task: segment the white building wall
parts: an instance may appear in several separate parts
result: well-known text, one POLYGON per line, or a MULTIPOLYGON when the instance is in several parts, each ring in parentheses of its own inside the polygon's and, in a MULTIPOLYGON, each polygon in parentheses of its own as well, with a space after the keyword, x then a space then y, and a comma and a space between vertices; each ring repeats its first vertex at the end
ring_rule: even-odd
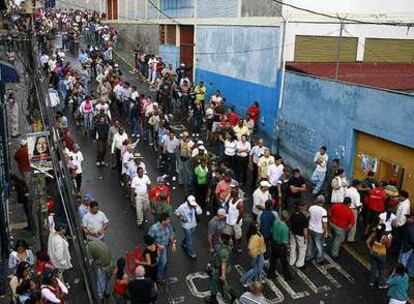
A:
MULTIPOLYGON (((397 0, 393 1, 385 0, 309 0, 284 0, 283 3, 291 4, 300 7, 306 8, 311 10, 334 14, 346 14, 365 15, 373 17, 380 17, 378 16, 374 16, 380 14, 383 19, 389 18, 393 16, 406 16, 411 18, 414 12, 413 0, 397 0)), ((282 12, 283 16, 304 15, 308 14, 284 5, 282 12)))
MULTIPOLYGON (((408 28, 404 26, 399 27, 395 26, 376 25, 356 24, 345 24, 342 35, 345 37, 358 37, 358 42, 357 61, 362 61, 363 59, 366 38, 381 38, 404 39, 414 39, 414 28, 408 28)), ((286 29, 284 45, 284 57, 285 61, 293 61, 294 59, 295 41, 296 35, 300 35, 335 36, 339 36, 340 30, 340 24, 323 24, 301 23, 288 23, 286 29)))

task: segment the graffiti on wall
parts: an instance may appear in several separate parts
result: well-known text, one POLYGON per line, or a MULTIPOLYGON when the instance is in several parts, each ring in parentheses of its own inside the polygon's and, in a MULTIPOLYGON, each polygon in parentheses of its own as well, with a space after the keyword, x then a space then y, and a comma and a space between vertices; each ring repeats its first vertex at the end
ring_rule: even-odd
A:
POLYGON ((281 118, 278 122, 278 127, 279 131, 287 140, 290 143, 294 146, 302 149, 306 151, 315 151, 315 145, 317 144, 316 139, 316 130, 307 128, 297 123, 293 123, 288 121, 281 118))

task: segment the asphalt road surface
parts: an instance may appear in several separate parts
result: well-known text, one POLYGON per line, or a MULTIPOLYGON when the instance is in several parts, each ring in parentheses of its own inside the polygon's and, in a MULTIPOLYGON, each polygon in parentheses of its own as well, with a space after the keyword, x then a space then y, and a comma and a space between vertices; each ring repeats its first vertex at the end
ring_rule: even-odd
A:
MULTIPOLYGON (((322 266, 307 263, 305 271, 295 271, 293 281, 285 282, 279 274, 275 280, 266 280, 265 289, 265 295, 270 303, 292 303, 297 304, 308 303, 334 303, 338 304, 361 303, 373 303, 378 304, 387 302, 385 292, 368 286, 368 271, 356 260, 342 249, 341 256, 334 261, 329 258, 329 264, 322 266)), ((130 202, 125 199, 117 183, 116 171, 110 167, 97 168, 95 164, 95 144, 89 139, 85 139, 80 131, 72 123, 71 127, 76 141, 80 144, 85 159, 84 163, 82 193, 92 192, 99 203, 102 211, 106 214, 110 221, 105 241, 113 250, 116 256, 123 256, 126 251, 131 251, 138 245, 142 245, 144 231, 138 229, 136 223, 135 212, 130 202)), ((208 278, 204 272, 208 257, 207 240, 206 242, 208 217, 204 215, 196 230, 194 243, 198 256, 197 262, 187 258, 181 247, 177 246, 176 254, 170 254, 166 277, 169 283, 160 287, 159 303, 204 303, 203 297, 208 294, 208 278)), ((241 255, 233 255, 231 279, 233 288, 240 293, 244 290, 238 282, 241 273, 249 268, 250 262, 246 252, 246 239, 243 239, 244 251, 241 255)), ((159 173, 156 168, 155 155, 145 142, 140 142, 137 149, 143 156, 151 180, 154 184, 159 173)), ((120 65, 126 78, 133 85, 137 85, 140 92, 150 93, 147 85, 136 76, 129 73, 127 65, 120 60, 120 65)), ((175 208, 184 201, 183 189, 171 182, 172 189, 172 202, 175 208)), ((182 231, 177 219, 173 220, 178 242, 182 239, 182 231)))

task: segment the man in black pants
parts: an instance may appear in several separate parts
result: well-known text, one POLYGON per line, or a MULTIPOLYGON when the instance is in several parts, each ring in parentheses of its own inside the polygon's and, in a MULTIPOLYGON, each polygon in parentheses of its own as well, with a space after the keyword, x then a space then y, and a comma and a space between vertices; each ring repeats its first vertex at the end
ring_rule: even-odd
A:
POLYGON ((266 276, 270 279, 274 278, 278 261, 279 259, 282 265, 283 274, 285 281, 291 280, 291 277, 288 260, 287 259, 288 254, 289 238, 289 228, 286 223, 289 218, 289 214, 285 209, 281 214, 281 219, 274 221, 271 232, 272 232, 271 253, 269 270, 266 276))

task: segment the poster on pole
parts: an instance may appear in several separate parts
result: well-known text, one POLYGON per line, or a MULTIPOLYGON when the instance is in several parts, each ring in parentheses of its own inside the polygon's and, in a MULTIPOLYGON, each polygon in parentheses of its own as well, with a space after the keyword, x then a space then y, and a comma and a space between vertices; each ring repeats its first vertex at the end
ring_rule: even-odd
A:
POLYGON ((49 132, 45 131, 43 132, 27 133, 27 138, 29 159, 31 166, 36 169, 40 171, 46 171, 53 170, 52 158, 50 154, 48 138, 49 132))

